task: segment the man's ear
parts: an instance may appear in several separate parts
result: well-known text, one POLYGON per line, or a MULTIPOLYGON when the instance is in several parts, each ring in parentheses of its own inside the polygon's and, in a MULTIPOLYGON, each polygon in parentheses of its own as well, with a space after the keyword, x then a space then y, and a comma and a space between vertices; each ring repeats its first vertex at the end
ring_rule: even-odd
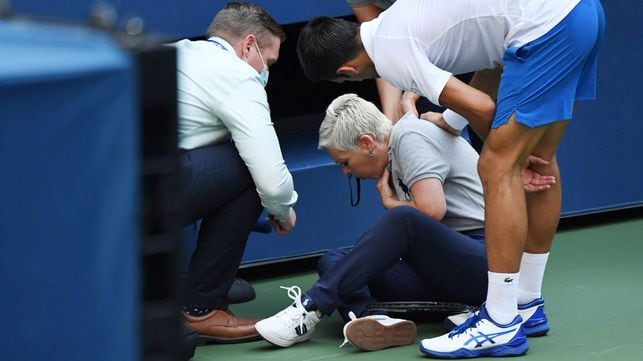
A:
POLYGON ((345 78, 349 78, 359 74, 359 71, 353 66, 345 64, 343 64, 338 68, 336 72, 340 77, 345 78))
POLYGON ((249 34, 242 38, 241 42, 242 48, 242 54, 244 55, 248 53, 249 49, 253 47, 255 42, 256 42, 256 37, 253 35, 249 34))

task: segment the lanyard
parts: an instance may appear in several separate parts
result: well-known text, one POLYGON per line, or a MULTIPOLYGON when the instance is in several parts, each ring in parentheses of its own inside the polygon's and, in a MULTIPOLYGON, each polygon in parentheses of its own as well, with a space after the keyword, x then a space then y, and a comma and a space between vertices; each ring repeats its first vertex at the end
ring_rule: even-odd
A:
POLYGON ((222 44, 217 41, 212 39, 208 39, 207 41, 212 43, 224 50, 227 51, 229 50, 222 44))

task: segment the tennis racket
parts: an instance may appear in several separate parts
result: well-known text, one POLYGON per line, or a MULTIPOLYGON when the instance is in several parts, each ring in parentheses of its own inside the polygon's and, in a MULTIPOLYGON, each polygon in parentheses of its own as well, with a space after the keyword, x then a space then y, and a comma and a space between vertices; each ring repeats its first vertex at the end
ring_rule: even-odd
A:
POLYGON ((423 321, 433 321, 442 320, 447 316, 457 314, 477 311, 479 307, 455 302, 433 301, 411 301, 409 302, 378 302, 372 303, 367 306, 367 310, 374 312, 380 312, 401 318, 423 321))

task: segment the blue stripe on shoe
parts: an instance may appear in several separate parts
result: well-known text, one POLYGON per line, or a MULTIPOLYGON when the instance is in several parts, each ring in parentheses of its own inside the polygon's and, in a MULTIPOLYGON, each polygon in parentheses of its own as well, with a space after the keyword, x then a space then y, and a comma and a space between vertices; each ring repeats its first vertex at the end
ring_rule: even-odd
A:
POLYGON ((543 298, 539 298, 524 305, 518 305, 519 312, 535 307, 536 311, 523 323, 525 334, 529 337, 535 337, 542 336, 546 335, 549 331, 548 319, 544 311, 544 302, 543 298))

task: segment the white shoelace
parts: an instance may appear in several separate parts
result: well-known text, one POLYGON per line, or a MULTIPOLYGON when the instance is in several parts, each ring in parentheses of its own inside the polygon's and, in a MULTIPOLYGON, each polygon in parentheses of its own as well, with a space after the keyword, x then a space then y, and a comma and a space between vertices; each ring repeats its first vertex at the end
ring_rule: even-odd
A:
POLYGON ((297 307, 301 307, 303 310, 303 306, 301 302, 301 297, 302 293, 300 287, 296 286, 287 287, 285 286, 280 286, 280 288, 287 290, 288 297, 295 301, 297 307))
POLYGON ((302 310, 302 314, 298 317, 299 329, 302 330, 304 329, 304 324, 303 322, 307 314, 307 312, 301 302, 301 297, 302 293, 300 287, 296 286, 286 287, 281 285, 280 288, 287 290, 288 297, 292 299, 295 304, 297 309, 302 310))
MULTIPOLYGON (((348 315, 351 321, 356 320, 357 318, 353 311, 349 311, 348 315)), ((347 337, 344 331, 344 339, 343 343, 339 346, 340 348, 344 346, 345 344, 350 343, 350 342, 347 337)))

